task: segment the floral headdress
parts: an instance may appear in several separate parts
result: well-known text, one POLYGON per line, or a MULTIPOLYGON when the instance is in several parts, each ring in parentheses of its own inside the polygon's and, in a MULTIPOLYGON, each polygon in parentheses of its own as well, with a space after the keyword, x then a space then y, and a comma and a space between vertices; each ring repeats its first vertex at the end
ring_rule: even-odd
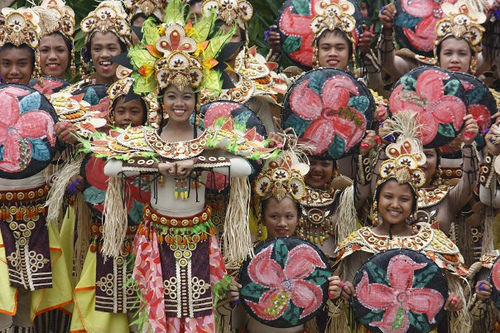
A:
POLYGON ((426 163, 426 157, 423 151, 421 142, 417 139, 418 126, 416 120, 415 114, 410 111, 402 111, 392 117, 391 121, 392 129, 392 133, 399 136, 396 142, 388 145, 386 148, 386 154, 388 158, 380 165, 379 174, 381 178, 378 185, 379 186, 390 179, 395 179, 400 184, 409 184, 414 189, 414 193, 417 193, 419 188, 425 185, 426 180, 424 171, 420 167, 426 163))
POLYGON ((35 59, 35 63, 34 76, 40 76, 40 61, 38 49, 41 30, 39 25, 40 19, 36 12, 26 8, 13 9, 6 7, 1 10, 0 21, 0 48, 9 43, 18 47, 23 44, 27 45, 34 51, 35 59))
POLYGON ((437 53, 437 46, 445 39, 452 36, 458 39, 464 39, 468 42, 472 49, 476 54, 480 51, 482 36, 485 29, 481 26, 486 20, 486 15, 480 8, 474 7, 470 4, 470 1, 461 0, 454 4, 448 3, 442 3, 442 9, 446 17, 437 22, 436 29, 437 38, 435 44, 434 52, 437 53))
POLYGON ((205 0, 202 5, 202 11, 206 13, 211 11, 216 10, 218 14, 218 18, 225 22, 227 25, 231 26, 236 22, 240 28, 246 30, 248 27, 248 21, 252 18, 253 14, 253 8, 249 1, 243 0, 205 0))
POLYGON ((126 8, 129 12, 129 21, 131 22, 134 17, 135 16, 141 13, 148 17, 152 15, 160 19, 163 15, 163 12, 168 3, 168 0, 124 0, 124 4, 126 8))
MULTIPOLYGON (((133 87, 134 83, 134 79, 130 77, 125 77, 118 80, 111 85, 108 90, 108 95, 110 99, 109 107, 110 115, 111 116, 111 109, 113 106, 116 99, 123 96, 126 97, 135 94, 133 87)), ((150 94, 141 97, 145 104, 147 108, 147 125, 157 129, 160 127, 161 118, 159 116, 158 111, 160 110, 160 106, 158 100, 154 94, 150 93, 150 94)))
POLYGON ((71 75, 76 76, 74 37, 75 29, 75 14, 72 8, 66 5, 63 0, 44 0, 40 6, 31 8, 39 15, 40 19, 41 35, 44 36, 59 32, 72 44, 71 53, 71 75))
POLYGON ((127 19, 127 15, 122 5, 121 1, 104 1, 99 3, 96 9, 81 21, 81 28, 85 35, 85 45, 88 46, 88 43, 92 35, 96 32, 106 33, 107 32, 112 32, 127 46, 131 45, 131 30, 130 25, 127 19))
POLYGON ((196 90, 201 86, 219 91, 223 89, 220 74, 213 69, 218 63, 215 59, 222 48, 230 39, 234 31, 226 32, 221 32, 211 39, 207 40, 216 17, 215 11, 211 12, 210 16, 203 16, 195 25, 184 23, 184 6, 181 0, 171 0, 165 11, 164 23, 158 26, 151 18, 145 21, 143 27, 143 37, 141 45, 134 46, 129 50, 128 55, 134 68, 132 76, 135 80, 135 93, 141 93, 158 92, 173 83, 180 91, 189 86, 196 90))

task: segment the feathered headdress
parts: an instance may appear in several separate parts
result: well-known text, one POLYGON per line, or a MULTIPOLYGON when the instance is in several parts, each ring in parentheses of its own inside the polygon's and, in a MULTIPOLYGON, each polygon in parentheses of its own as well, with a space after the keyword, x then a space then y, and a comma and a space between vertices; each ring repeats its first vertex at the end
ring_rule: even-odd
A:
POLYGON ((139 93, 158 92, 173 83, 181 91, 187 86, 197 89, 201 86, 219 91, 223 88, 220 75, 214 68, 218 63, 215 59, 222 48, 230 39, 235 31, 225 32, 219 32, 216 36, 209 40, 207 38, 211 30, 217 14, 213 10, 210 15, 204 16, 194 25, 184 23, 184 4, 179 0, 171 0, 165 11, 164 23, 158 26, 153 19, 149 19, 144 22, 142 43, 130 49, 128 55, 134 68, 132 76, 136 81, 135 91, 139 93))
POLYGON ((476 54, 480 51, 482 36, 485 29, 480 25, 486 22, 486 16, 483 8, 477 0, 474 7, 472 1, 459 0, 455 4, 447 3, 442 3, 442 9, 446 17, 440 20, 436 25, 436 31, 437 37, 435 44, 434 52, 436 52, 438 45, 445 39, 452 36, 458 39, 464 39, 468 42, 472 49, 476 54))

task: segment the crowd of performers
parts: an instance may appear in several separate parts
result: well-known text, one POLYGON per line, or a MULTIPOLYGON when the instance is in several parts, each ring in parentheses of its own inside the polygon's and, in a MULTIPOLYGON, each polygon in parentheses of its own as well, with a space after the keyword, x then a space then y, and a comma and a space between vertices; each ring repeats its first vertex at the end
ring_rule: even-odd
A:
POLYGON ((310 332, 500 332, 500 226, 498 222, 500 155, 500 2, 496 0, 398 0, 394 2, 337 0, 284 0, 276 23, 261 37, 271 48, 266 57, 250 44, 249 25, 254 10, 249 0, 132 0, 99 2, 77 26, 74 11, 61 0, 45 0, 28 8, 1 8, 0 21, 0 332, 310 332), (75 32, 84 34, 83 48, 75 49, 75 32))

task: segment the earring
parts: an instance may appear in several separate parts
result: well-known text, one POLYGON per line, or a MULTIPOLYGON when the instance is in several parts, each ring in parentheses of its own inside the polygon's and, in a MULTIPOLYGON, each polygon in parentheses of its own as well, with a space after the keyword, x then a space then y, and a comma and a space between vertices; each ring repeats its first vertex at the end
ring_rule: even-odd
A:
POLYGON ((477 58, 476 56, 472 56, 470 64, 470 74, 475 75, 476 71, 477 62, 477 58))
POLYGON ((313 69, 316 69, 320 67, 319 61, 319 57, 318 53, 319 53, 317 46, 314 46, 313 49, 313 69))
POLYGON ((76 69, 75 58, 74 43, 71 52, 71 59, 70 70, 70 74, 72 78, 76 76, 76 69))

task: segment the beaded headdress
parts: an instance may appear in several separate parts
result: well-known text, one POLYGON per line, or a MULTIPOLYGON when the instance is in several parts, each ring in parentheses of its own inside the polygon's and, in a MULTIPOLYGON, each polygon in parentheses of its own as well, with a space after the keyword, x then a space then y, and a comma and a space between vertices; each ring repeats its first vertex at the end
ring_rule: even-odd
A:
POLYGON ((420 167, 426 163, 426 156, 423 151, 421 142, 417 138, 418 127, 415 114, 410 111, 402 111, 392 116, 394 117, 390 121, 392 128, 392 133, 398 136, 397 141, 386 146, 386 154, 388 158, 380 165, 379 174, 380 175, 379 186, 383 183, 390 179, 395 179, 400 184, 409 184, 414 189, 414 193, 417 193, 418 189, 425 185, 426 180, 425 173, 420 167))
POLYGON ((158 18, 160 18, 163 16, 163 12, 168 3, 168 0, 124 0, 124 4, 126 8, 129 12, 129 21, 131 22, 134 17, 135 16, 142 13, 147 17, 153 15, 158 18))
POLYGON ((39 25, 39 17, 36 13, 29 9, 25 8, 14 9, 10 8, 4 8, 1 10, 0 21, 0 47, 10 43, 18 47, 23 44, 27 45, 36 52, 39 45, 39 38, 41 33, 41 29, 39 25))
POLYGON ((215 10, 209 16, 205 15, 194 25, 184 23, 184 6, 181 0, 171 0, 165 11, 164 23, 158 26, 152 18, 145 21, 143 27, 143 38, 141 44, 130 48, 128 55, 134 68, 132 76, 135 80, 135 93, 141 93, 158 92, 172 84, 182 91, 187 85, 196 90, 201 86, 219 91, 223 88, 220 78, 220 74, 213 69, 218 63, 215 59, 222 48, 230 39, 234 31, 226 32, 220 32, 210 40, 207 39, 216 17, 215 10))
MULTIPOLYGON (((110 115, 112 115, 111 108, 114 107, 114 103, 116 99, 123 96, 125 97, 130 96, 135 94, 133 87, 134 83, 134 79, 130 77, 125 77, 118 80, 111 85, 108 90, 108 95, 110 99, 109 108, 110 106, 110 115)), ((160 110, 160 106, 158 100, 154 94, 151 93, 145 96, 140 96, 144 102, 146 106, 147 110, 145 110, 147 113, 147 121, 148 122, 145 124, 157 129, 160 127, 161 118, 159 116, 158 111, 160 110)))
POLYGON ((315 9, 316 15, 311 22, 311 28, 317 39, 324 31, 328 30, 332 31, 336 29, 339 29, 343 31, 355 47, 358 41, 358 34, 356 28, 356 20, 354 16, 356 9, 354 4, 345 0, 322 0, 315 3, 315 9))
POLYGON ((131 30, 130 25, 127 19, 127 15, 122 5, 121 1, 104 1, 99 3, 96 9, 81 21, 81 27, 82 31, 85 35, 85 45, 87 45, 92 35, 96 32, 106 33, 107 32, 112 32, 126 45, 131 45, 131 30))
POLYGON ((436 52, 438 45, 445 39, 452 36, 458 39, 465 39, 469 44, 474 53, 478 53, 481 48, 481 43, 483 32, 486 30, 481 26, 486 20, 486 15, 480 8, 474 7, 469 3, 472 1, 459 0, 455 4, 447 3, 442 3, 442 9, 446 17, 437 22, 436 29, 437 38, 435 44, 434 52, 436 52))
POLYGON ((249 20, 253 17, 253 8, 249 1, 243 0, 205 0, 202 5, 202 11, 206 13, 211 11, 216 10, 218 14, 218 19, 220 19, 230 26, 236 22, 240 28, 247 30, 249 20))

